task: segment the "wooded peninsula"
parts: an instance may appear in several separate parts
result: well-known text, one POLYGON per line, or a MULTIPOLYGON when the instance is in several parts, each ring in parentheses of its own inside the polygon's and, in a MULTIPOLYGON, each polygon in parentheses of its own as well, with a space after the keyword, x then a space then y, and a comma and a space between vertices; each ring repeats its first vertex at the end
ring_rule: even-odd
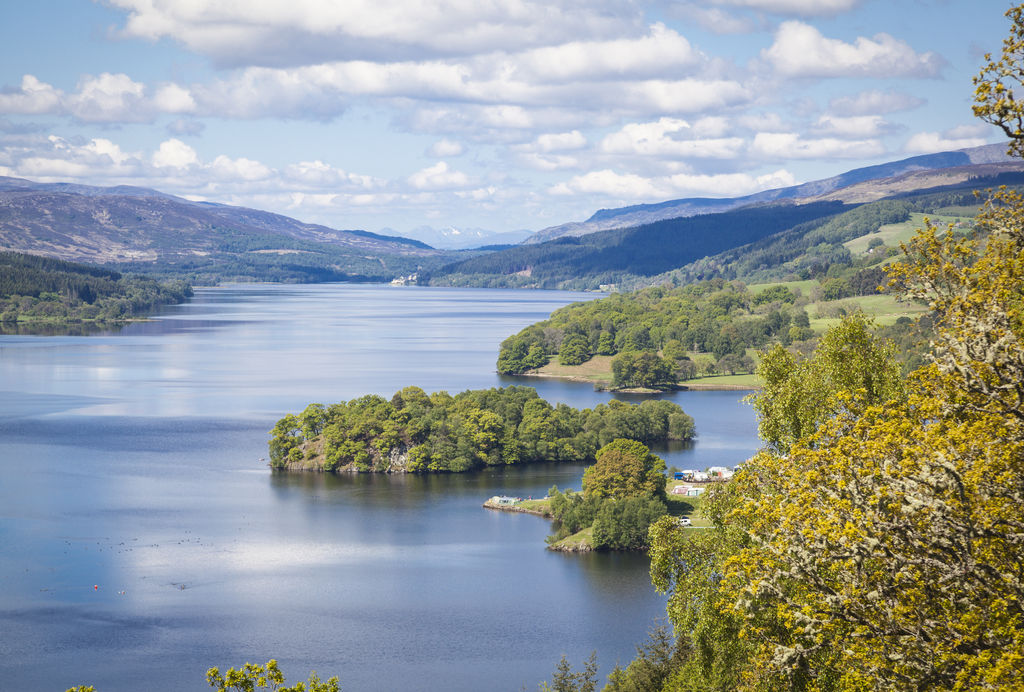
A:
POLYGON ((0 252, 0 326, 9 333, 40 325, 64 325, 78 323, 115 323, 144 317, 159 306, 180 303, 193 294, 189 283, 179 280, 162 283, 145 276, 124 274, 107 268, 14 252, 0 252))

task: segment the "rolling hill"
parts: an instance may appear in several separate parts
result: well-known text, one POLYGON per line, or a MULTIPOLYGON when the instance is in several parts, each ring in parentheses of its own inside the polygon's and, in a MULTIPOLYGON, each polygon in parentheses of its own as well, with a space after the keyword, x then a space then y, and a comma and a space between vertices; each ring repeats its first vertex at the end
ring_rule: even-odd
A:
POLYGON ((105 188, 66 184, 44 184, 16 178, 0 178, 0 249, 139 271, 187 276, 194 279, 321 280, 367 279, 387 280, 438 264, 446 255, 421 242, 355 230, 338 230, 259 210, 216 204, 194 202, 153 190, 125 186, 105 188))
POLYGON ((923 155, 892 162, 856 169, 825 179, 733 198, 690 198, 597 211, 586 221, 568 223, 541 229, 525 242, 537 244, 566 236, 579 236, 601 231, 647 224, 667 219, 718 213, 753 204, 782 200, 830 200, 856 203, 878 199, 895 193, 886 191, 886 187, 874 183, 896 179, 905 180, 907 187, 903 191, 954 184, 974 175, 992 176, 1000 172, 1024 170, 1024 164, 1006 155, 1003 143, 954 151, 923 155))
MULTIPOLYGON (((1017 163, 978 163, 969 165, 901 172, 887 178, 870 178, 836 189, 810 182, 802 188, 811 196, 734 205, 738 200, 715 200, 723 209, 627 227, 559 237, 540 244, 534 242, 453 263, 425 273, 424 279, 435 285, 465 285, 592 289, 606 287, 634 288, 671 278, 675 282, 719 277, 764 280, 790 274, 807 277, 838 263, 848 265, 852 260, 845 242, 876 230, 882 224, 906 220, 913 213, 930 212, 943 206, 976 206, 973 189, 1024 184, 1024 165, 1017 163), (846 216, 863 205, 871 208, 858 215, 846 216), (901 200, 895 212, 883 202, 901 200), (843 217, 830 227, 832 218, 843 217)), ((845 181, 861 178, 870 173, 845 176, 845 181)), ((901 170, 904 166, 893 166, 884 170, 901 170)), ((931 160, 953 161, 958 157, 931 160)))

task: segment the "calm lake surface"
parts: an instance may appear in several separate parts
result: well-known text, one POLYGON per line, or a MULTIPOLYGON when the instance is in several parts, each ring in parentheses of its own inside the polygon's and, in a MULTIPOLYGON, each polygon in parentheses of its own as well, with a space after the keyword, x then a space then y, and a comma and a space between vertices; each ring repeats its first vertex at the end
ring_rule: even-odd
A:
MULTIPOLYGON (((487 511, 480 504, 494 493, 542 496, 551 485, 579 488, 581 465, 541 465, 455 476, 401 477, 272 474, 265 465, 267 432, 277 419, 314 401, 327 404, 369 393, 389 396, 405 385, 452 392, 518 383, 536 387, 547 400, 587 408, 610 398, 585 384, 497 376, 493 369, 499 341, 563 305, 595 296, 562 292, 422 288, 370 285, 241 285, 199 290, 190 303, 166 309, 156 320, 109 334, 78 337, 0 336, 0 687, 13 690, 58 690, 89 683, 100 692, 205 690, 204 670, 278 658, 290 684, 313 671, 340 677, 344 690, 535 690, 565 653, 577 667, 595 649, 604 676, 616 662, 627 663, 656 620, 664 616, 664 600, 649 584, 646 557, 634 555, 562 555, 545 551, 546 519, 487 511)), ((659 451, 668 464, 687 469, 736 464, 757 449, 755 418, 739 392, 681 392, 667 395, 696 419, 699 440, 690 447, 659 451)))

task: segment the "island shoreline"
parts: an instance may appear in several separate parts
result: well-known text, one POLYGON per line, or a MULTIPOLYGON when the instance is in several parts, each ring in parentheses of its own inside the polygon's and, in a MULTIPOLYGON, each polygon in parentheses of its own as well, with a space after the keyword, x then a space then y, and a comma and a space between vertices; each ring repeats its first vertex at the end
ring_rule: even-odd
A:
POLYGON ((592 384, 604 391, 633 394, 653 394, 668 391, 760 391, 763 387, 755 385, 725 384, 710 384, 696 383, 675 385, 671 388, 663 390, 659 389, 637 388, 616 389, 604 386, 600 381, 576 375, 557 375, 533 372, 525 372, 514 375, 518 377, 529 377, 543 379, 560 380, 592 384))

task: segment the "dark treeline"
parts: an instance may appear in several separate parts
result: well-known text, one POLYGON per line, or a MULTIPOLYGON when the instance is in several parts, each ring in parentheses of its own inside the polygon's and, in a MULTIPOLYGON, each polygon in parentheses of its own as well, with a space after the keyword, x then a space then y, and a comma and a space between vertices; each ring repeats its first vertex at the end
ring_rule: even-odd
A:
POLYGON ((829 275, 849 274, 876 263, 894 253, 895 249, 886 248, 885 254, 854 258, 843 245, 847 241, 875 232, 883 225, 908 221, 911 213, 933 213, 945 208, 962 207, 966 217, 973 217, 979 202, 972 189, 955 189, 936 192, 919 192, 865 204, 834 217, 814 220, 743 246, 730 249, 716 255, 704 257, 654 278, 678 284, 715 278, 736 279, 751 283, 796 279, 806 279, 829 275))
POLYGON ((186 282, 178 281, 162 284, 149 277, 122 274, 110 269, 20 253, 0 252, 0 318, 6 324, 24 321, 61 322, 87 320, 121 320, 143 315, 161 305, 179 303, 192 295, 191 287, 186 282))
POLYGON ((533 388, 513 387, 465 391, 454 396, 442 391, 429 395, 417 387, 406 387, 388 399, 373 394, 327 406, 312 403, 301 414, 284 416, 273 428, 269 445, 271 465, 276 468, 302 468, 329 471, 390 472, 461 472, 484 467, 546 461, 579 463, 593 461, 599 448, 616 439, 625 438, 648 443, 691 439, 694 434, 693 420, 678 405, 665 401, 646 401, 637 406, 616 401, 581 411, 563 404, 553 406, 539 397, 533 388))
POLYGON ((723 253, 704 266, 728 265, 728 269, 714 274, 723 278, 745 277, 749 280, 780 278, 790 275, 806 279, 826 274, 833 265, 845 266, 854 263, 851 254, 843 245, 846 241, 875 232, 883 225, 908 221, 915 207, 907 201, 885 200, 861 206, 829 219, 812 221, 744 247, 723 253), (765 271, 767 267, 778 268, 773 274, 765 271))
POLYGON ((0 296, 7 297, 15 295, 37 298, 44 293, 58 293, 71 301, 93 303, 99 296, 113 294, 122 274, 107 269, 26 254, 2 252, 0 256, 0 264, 3 268, 0 278, 0 296))
POLYGON ((636 227, 598 232, 579 237, 565 237, 542 244, 521 246, 455 263, 425 274, 421 280, 437 285, 525 285, 548 288, 595 288, 600 284, 616 283, 627 276, 651 276, 791 228, 799 224, 837 214, 848 208, 840 203, 824 202, 802 205, 779 203, 754 206, 722 213, 664 220, 636 227))

